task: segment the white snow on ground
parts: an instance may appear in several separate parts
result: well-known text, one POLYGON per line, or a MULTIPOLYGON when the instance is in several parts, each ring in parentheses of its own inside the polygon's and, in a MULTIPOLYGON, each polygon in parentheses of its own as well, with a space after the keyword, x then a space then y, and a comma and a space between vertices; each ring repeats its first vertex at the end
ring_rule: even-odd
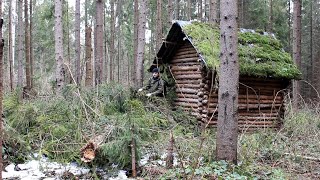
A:
MULTIPOLYGON (((61 176, 66 172, 73 174, 75 176, 79 176, 88 174, 91 170, 87 168, 81 167, 75 163, 63 164, 55 162, 50 162, 47 157, 43 157, 36 160, 31 160, 23 164, 16 164, 18 165, 12 164, 8 165, 5 169, 5 171, 2 171, 2 175, 3 179, 10 179, 15 178, 23 180, 37 180, 41 179, 46 180, 50 180, 61 179, 61 176)), ((157 166, 165 166, 166 153, 163 153, 160 157, 160 159, 154 159, 150 158, 155 154, 149 153, 143 156, 139 163, 140 166, 156 165, 157 166)), ((131 180, 133 179, 126 176, 126 171, 120 170, 118 173, 117 177, 110 177, 109 180, 131 180)), ((178 166, 177 158, 177 154, 174 154, 174 166, 178 166)), ((108 178, 107 174, 104 179, 108 178)), ((33 156, 37 157, 37 153, 33 156)))
POLYGON ((57 177, 58 176, 59 177, 65 172, 69 172, 76 176, 85 174, 89 173, 90 169, 85 168, 77 166, 75 163, 64 164, 60 164, 56 162, 49 162, 47 158, 44 157, 39 160, 31 160, 23 164, 20 164, 16 165, 12 164, 8 165, 2 173, 3 178, 18 178, 23 180, 40 179, 56 179, 54 178, 45 178, 46 176, 46 172, 52 174, 57 177))

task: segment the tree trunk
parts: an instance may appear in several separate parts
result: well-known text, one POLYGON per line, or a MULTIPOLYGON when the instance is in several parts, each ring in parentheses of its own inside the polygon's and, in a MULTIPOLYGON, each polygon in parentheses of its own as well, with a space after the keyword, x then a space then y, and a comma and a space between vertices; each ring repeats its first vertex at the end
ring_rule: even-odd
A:
POLYGON ((180 17, 180 0, 175 0, 175 20, 178 20, 180 17))
POLYGON ((13 55, 12 38, 12 0, 8 0, 9 2, 9 20, 8 27, 9 35, 8 40, 9 38, 8 43, 8 52, 9 66, 10 82, 10 87, 11 93, 13 90, 13 80, 14 82, 13 77, 13 55))
POLYGON ((210 0, 209 11, 209 23, 213 24, 214 25, 218 24, 217 23, 217 0, 210 0))
POLYGON ((191 0, 188 0, 187 3, 187 20, 191 20, 192 16, 192 5, 191 0))
MULTIPOLYGON (((293 6, 293 59, 298 68, 301 69, 301 0, 294 0, 293 3, 294 3, 293 6)), ((300 84, 298 81, 294 81, 293 84, 293 105, 295 109, 298 108, 298 101, 300 90, 300 84)))
MULTIPOLYGON (((3 67, 3 53, 4 41, 2 37, 2 28, 3 24, 2 11, 2 0, 0 0, 0 109, 1 115, 3 111, 3 82, 4 78, 3 67)), ((2 180, 3 158, 2 160, 3 139, 3 124, 2 115, 0 117, 0 179, 2 180)), ((11 5, 11 3, 9 4, 11 5)), ((10 7, 11 10, 11 6, 10 7)))
POLYGON ((64 60, 63 49, 63 35, 62 8, 62 0, 55 0, 55 50, 56 70, 56 80, 57 90, 58 94, 60 94, 65 82, 63 81, 65 81, 64 76, 65 78, 64 60))
POLYGON ((157 12, 156 29, 156 50, 155 50, 156 52, 159 51, 160 47, 162 43, 162 0, 157 0, 157 12))
POLYGON ((17 88, 20 92, 22 90, 23 84, 23 66, 22 62, 23 56, 23 29, 22 14, 23 10, 22 8, 23 2, 24 1, 20 0, 18 2, 17 15, 18 13, 18 58, 17 56, 18 62, 18 75, 17 88))
POLYGON ((91 27, 87 26, 85 32, 85 38, 86 56, 86 74, 85 85, 90 87, 91 86, 93 85, 93 78, 92 63, 91 52, 92 54, 91 39, 91 35, 92 31, 91 27))
MULTIPOLYGON (((134 0, 134 41, 133 45, 134 51, 134 56, 133 71, 132 77, 133 75, 133 82, 137 83, 136 75, 137 77, 137 68, 136 66, 138 54, 137 52, 138 42, 138 36, 139 20, 139 3, 138 1, 140 0, 134 0)), ((129 84, 130 86, 130 82, 129 80, 129 84)), ((137 86, 137 84, 134 85, 137 86)))
POLYGON ((173 16, 173 0, 168 0, 168 28, 170 28, 172 24, 173 16))
POLYGON ((203 13, 202 0, 197 0, 199 1, 198 4, 198 19, 201 21, 203 21, 203 13))
POLYGON ((220 42, 220 68, 219 85, 218 100, 219 104, 218 111, 217 140, 217 149, 216 151, 218 160, 224 160, 231 161, 236 164, 237 162, 237 147, 238 125, 238 109, 239 67, 237 47, 238 43, 237 26, 237 1, 226 0, 220 2, 220 11, 221 15, 220 26, 221 31, 220 42))
POLYGON ((118 22, 116 28, 116 30, 118 38, 117 38, 118 40, 117 45, 118 43, 117 58, 118 58, 117 61, 118 65, 117 63, 117 82, 120 83, 120 79, 124 79, 122 78, 120 78, 120 74, 121 68, 119 68, 123 66, 120 65, 121 57, 120 59, 121 51, 121 30, 122 14, 122 0, 118 0, 117 7, 117 9, 116 14, 118 18, 118 22))
POLYGON ((30 88, 33 88, 33 76, 34 72, 33 68, 34 70, 33 61, 33 34, 32 36, 33 28, 33 3, 37 2, 35 1, 37 0, 31 1, 33 0, 30 0, 30 9, 29 7, 30 13, 30 25, 29 29, 30 35, 29 33, 30 39, 29 37, 29 42, 30 50, 29 48, 30 54, 30 77, 31 75, 30 80, 30 88))
POLYGON ((271 32, 273 32, 273 0, 270 0, 269 3, 269 15, 268 26, 268 30, 266 31, 271 32))
POLYGON ((140 6, 139 11, 139 15, 138 32, 138 36, 137 55, 137 61, 135 62, 136 70, 136 86, 138 87, 142 87, 143 85, 143 74, 144 68, 143 68, 145 44, 145 39, 146 21, 146 8, 147 4, 146 0, 140 0, 139 2, 140 6))
POLYGON ((244 0, 238 0, 238 17, 239 27, 242 28, 244 27, 243 20, 244 10, 243 12, 244 0))
POLYGON ((104 46, 103 39, 104 41, 103 34, 104 36, 103 23, 103 18, 104 0, 96 0, 96 15, 95 42, 96 42, 95 47, 96 58, 95 61, 96 66, 95 67, 95 85, 101 84, 102 83, 103 73, 103 65, 104 57, 103 52, 104 46))
POLYGON ((111 12, 110 10, 111 15, 110 24, 110 60, 109 64, 110 66, 109 70, 110 76, 110 82, 113 82, 114 80, 114 72, 113 70, 115 66, 114 67, 115 51, 115 18, 114 3, 115 5, 114 0, 110 0, 110 6, 111 12))
POLYGON ((76 0, 75 9, 75 58, 75 79, 78 86, 80 86, 81 80, 80 64, 81 60, 80 57, 81 53, 80 38, 80 0, 76 0))
MULTIPOLYGON (((62 11, 63 15, 64 14, 64 10, 66 10, 66 23, 62 23, 63 25, 63 31, 65 28, 67 33, 67 38, 62 39, 67 41, 65 42, 63 41, 64 44, 67 43, 67 61, 68 59, 67 65, 70 67, 64 70, 68 71, 65 73, 67 73, 65 77, 65 82, 68 83, 74 83, 73 79, 72 78, 72 69, 73 67, 71 65, 71 59, 70 42, 70 35, 69 18, 69 2, 67 1, 65 1, 66 8, 63 8, 65 6, 62 6, 63 10, 62 11), (64 27, 65 26, 66 24, 66 27, 64 27)), ((65 60, 64 62, 64 67, 66 67, 65 60)))
MULTIPOLYGON (((28 5, 28 0, 25 0, 24 7, 25 26, 25 53, 26 63, 25 67, 26 79, 26 87, 27 91, 30 91, 31 89, 31 80, 30 63, 30 43, 29 26, 28 9, 29 3, 28 5)), ((27 98, 28 96, 29 98, 28 94, 25 94, 27 98)))

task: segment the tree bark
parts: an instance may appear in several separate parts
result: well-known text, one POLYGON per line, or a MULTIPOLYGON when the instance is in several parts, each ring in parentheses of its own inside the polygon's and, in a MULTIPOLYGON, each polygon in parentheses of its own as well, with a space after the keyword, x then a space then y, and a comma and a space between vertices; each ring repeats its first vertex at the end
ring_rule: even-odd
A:
POLYGON ((170 28, 172 24, 173 16, 173 0, 168 0, 168 28, 170 28))
MULTIPOLYGON (((3 24, 2 11, 2 1, 0 0, 0 109, 1 115, 3 111, 3 83, 4 79, 3 66, 3 53, 4 41, 2 37, 2 28, 3 24)), ((0 117, 0 179, 2 180, 3 158, 2 160, 3 135, 3 124, 2 115, 0 117)), ((11 9, 11 6, 10 7, 11 9)))
POLYGON ((180 0, 175 0, 175 18, 177 21, 180 17, 180 0))
POLYGON ((104 0, 96 0, 96 18, 95 36, 95 43, 96 41, 95 48, 96 57, 95 62, 95 85, 101 84, 102 83, 103 73, 103 67, 104 57, 103 52, 104 46, 103 39, 104 41, 103 34, 104 36, 103 23, 103 18, 104 0))
POLYGON ((237 162, 237 147, 238 125, 238 105, 239 71, 239 67, 237 47, 238 46, 237 23, 237 1, 227 0, 220 2, 220 11, 221 15, 220 26, 221 31, 220 34, 220 68, 219 85, 218 100, 219 104, 218 111, 217 142, 217 149, 216 151, 218 160, 225 160, 230 161, 236 164, 237 162))
POLYGON ((63 43, 63 35, 62 8, 62 0, 55 0, 55 50, 56 70, 56 77, 57 93, 60 94, 65 82, 65 71, 64 66, 63 43))
POLYGON ((203 13, 202 0, 198 0, 198 19, 201 21, 203 21, 203 13))
POLYGON ((81 79, 80 64, 81 60, 80 57, 81 53, 80 38, 80 0, 76 0, 75 9, 75 58, 75 78, 77 85, 79 85, 80 87, 81 79))
POLYGON ((162 41, 162 25, 163 27, 162 22, 162 0, 157 0, 157 12, 156 29, 156 50, 154 51, 158 52, 160 48, 162 41))
POLYGON ((187 20, 191 20, 192 16, 192 5, 191 0, 188 0, 187 3, 187 20))
MULTIPOLYGON (((24 7, 25 27, 25 53, 26 63, 25 67, 26 79, 26 88, 29 92, 31 88, 31 80, 30 63, 30 37, 29 24, 28 5, 29 7, 28 0, 25 0, 24 7)), ((28 97, 28 94, 25 95, 28 97)))
POLYGON ((114 0, 110 0, 110 6, 111 12, 110 10, 111 15, 110 24, 110 65, 109 71, 110 75, 110 82, 114 81, 114 74, 113 70, 114 68, 115 46, 115 18, 114 3, 115 5, 114 0))
MULTIPOLYGON (((133 82, 137 83, 136 75, 137 77, 137 68, 136 66, 138 54, 137 52, 138 42, 138 36, 139 20, 139 2, 138 0, 134 0, 134 40, 133 44, 134 52, 134 56, 133 71, 132 77, 133 75, 133 82)), ((130 86, 130 82, 129 80, 129 84, 130 86)), ((136 83, 135 86, 137 86, 136 83)))
MULTIPOLYGON (((17 88, 20 92, 22 90, 23 84, 23 66, 22 62, 23 56, 23 29, 22 14, 23 10, 22 8, 23 2, 22 0, 18 0, 18 6, 17 10, 18 18, 18 58, 17 56, 18 62, 18 75, 17 88)), ((20 98, 20 95, 19 96, 20 98)))
POLYGON ((9 2, 9 16, 8 29, 9 33, 8 42, 8 53, 9 65, 10 87, 10 91, 12 92, 14 88, 13 87, 13 56, 12 38, 12 0, 8 0, 9 2))
POLYGON ((92 86, 93 84, 93 78, 92 63, 91 52, 92 54, 91 39, 91 35, 92 31, 91 27, 87 26, 85 32, 85 38, 86 56, 86 76, 85 85, 88 86, 92 86))
POLYGON ((29 36, 30 36, 29 40, 29 44, 30 50, 29 48, 30 54, 30 77, 31 75, 30 80, 30 88, 33 88, 33 77, 34 73, 33 58, 33 33, 32 35, 33 29, 33 4, 34 2, 35 4, 36 0, 30 0, 30 9, 29 7, 30 14, 29 33, 30 31, 29 36))
POLYGON ((266 31, 271 32, 273 32, 273 0, 270 0, 269 3, 269 15, 268 26, 268 30, 266 31))
POLYGON ((121 67, 124 67, 120 65, 121 63, 121 58, 120 58, 122 50, 121 49, 121 32, 122 34, 121 30, 122 14, 122 0, 118 0, 117 6, 116 15, 118 19, 118 24, 117 22, 116 30, 118 38, 116 39, 118 39, 117 46, 118 44, 117 57, 117 82, 120 83, 120 79, 124 79, 119 77, 121 76, 120 75, 121 67))
MULTIPOLYGON (((293 6, 293 59, 298 68, 301 69, 301 0, 294 0, 293 3, 294 3, 293 6)), ((293 84, 293 104, 294 108, 298 108, 298 101, 300 90, 300 84, 298 81, 294 81, 293 84)))
POLYGON ((217 0, 210 0, 209 11, 209 23, 213 24, 214 25, 218 24, 217 23, 217 0))
POLYGON ((143 73, 144 69, 143 67, 144 57, 145 39, 146 21, 146 13, 147 9, 146 8, 147 4, 146 0, 140 0, 139 3, 140 3, 139 14, 138 36, 137 55, 137 60, 135 65, 136 67, 136 86, 138 87, 142 87, 143 85, 143 73))

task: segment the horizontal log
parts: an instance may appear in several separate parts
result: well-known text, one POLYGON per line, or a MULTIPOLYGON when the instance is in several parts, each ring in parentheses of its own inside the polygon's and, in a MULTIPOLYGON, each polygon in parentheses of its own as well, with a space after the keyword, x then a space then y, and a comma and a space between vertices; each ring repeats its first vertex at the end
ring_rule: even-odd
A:
MULTIPOLYGON (((247 99, 238 99, 238 103, 241 104, 248 104, 246 103, 251 104, 281 104, 284 102, 281 100, 275 100, 277 101, 269 100, 263 100, 251 99, 245 100, 247 99)), ((218 99, 210 99, 210 101, 208 102, 213 103, 217 103, 218 101, 218 99)))
POLYGON ((176 85, 175 83, 176 87, 185 88, 194 88, 199 89, 200 87, 200 85, 198 84, 180 84, 176 83, 176 85))
POLYGON ((178 102, 191 102, 198 103, 199 102, 198 99, 188 98, 177 98, 173 101, 178 102))
POLYGON ((189 107, 198 108, 198 105, 196 103, 192 103, 178 102, 174 102, 173 104, 177 106, 189 107))
POLYGON ((201 80, 200 79, 192 80, 177 79, 175 80, 176 84, 200 84, 201 82, 201 80))
POLYGON ((174 78, 177 79, 201 79, 202 78, 200 74, 191 74, 189 75, 175 75, 174 78))
POLYGON ((184 48, 178 49, 175 55, 177 56, 187 54, 196 54, 197 53, 195 49, 192 47, 186 47, 188 48, 184 48))
POLYGON ((170 68, 172 72, 173 71, 200 71, 201 67, 199 66, 174 66, 170 68))
POLYGON ((190 57, 192 58, 187 58, 175 59, 171 60, 171 63, 175 63, 188 62, 199 62, 199 58, 197 57, 190 57))
POLYGON ((172 63, 173 65, 178 66, 196 66, 202 64, 199 62, 196 61, 192 62, 186 62, 172 63))
POLYGON ((196 54, 198 53, 192 53, 188 54, 183 54, 181 55, 175 54, 172 59, 174 60, 175 59, 187 58, 194 57, 198 57, 196 58, 200 57, 196 54))
POLYGON ((191 94, 184 94, 178 93, 180 94, 176 94, 178 98, 191 98, 196 99, 199 97, 197 95, 191 94))
POLYGON ((176 93, 186 93, 193 94, 197 94, 198 90, 197 89, 185 88, 176 88, 175 92, 176 90, 176 93))
POLYGON ((197 74, 201 75, 201 72, 199 71, 173 71, 172 74, 175 75, 186 75, 193 74, 197 74))
MULTIPOLYGON (((260 100, 282 100, 283 98, 284 97, 280 96, 273 97, 273 95, 255 95, 252 94, 248 95, 248 98, 251 99, 256 99, 260 98, 260 100)), ((247 95, 245 94, 239 94, 238 97, 238 99, 246 99, 247 97, 247 95)), ((213 98, 218 98, 218 94, 214 93, 212 93, 211 96, 213 98)))
MULTIPOLYGON (((252 107, 252 109, 255 108, 264 108, 279 107, 283 105, 281 104, 259 104, 261 105, 255 104, 240 104, 238 105, 239 109, 246 109, 247 107, 251 109, 252 107)), ((217 105, 217 103, 209 103, 209 107, 216 107, 217 105)))

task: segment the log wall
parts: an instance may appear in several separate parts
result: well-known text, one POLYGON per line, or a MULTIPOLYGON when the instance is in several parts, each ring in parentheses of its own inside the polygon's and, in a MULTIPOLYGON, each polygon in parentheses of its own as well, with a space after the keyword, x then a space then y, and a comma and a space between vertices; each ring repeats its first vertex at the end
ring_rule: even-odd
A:
MULTIPOLYGON (((240 77, 238 104, 239 106, 239 117, 238 122, 239 130, 244 131, 249 131, 257 129, 266 128, 279 128, 281 124, 281 119, 283 115, 284 109, 284 96, 286 92, 287 82, 280 80, 271 79, 267 79, 248 77, 240 77)), ((218 111, 217 113, 218 96, 217 92, 212 92, 209 99, 208 104, 208 111, 204 112, 208 118, 202 120, 202 124, 208 124, 211 126, 217 126, 218 111)))
POLYGON ((176 83, 176 91, 177 97, 175 100, 174 104, 184 110, 189 111, 194 115, 198 117, 200 116, 199 105, 201 105, 201 100, 198 95, 201 94, 202 73, 201 68, 201 64, 199 60, 199 57, 196 51, 189 42, 187 42, 179 48, 176 53, 173 57, 170 64, 170 69, 172 73, 176 83))
MULTIPOLYGON (((173 57, 170 63, 170 69, 176 83, 176 89, 177 97, 175 100, 174 105, 194 115, 201 124, 214 127, 217 125, 218 111, 217 107, 218 101, 218 91, 211 87, 215 87, 215 79, 216 75, 210 71, 208 73, 202 66, 196 51, 189 42, 187 42, 179 48, 173 57)), ((287 86, 287 82, 280 80, 249 77, 240 77, 239 94, 239 121, 239 130, 248 131, 264 128, 278 128, 281 123, 280 121, 284 111, 284 90, 287 86)))

